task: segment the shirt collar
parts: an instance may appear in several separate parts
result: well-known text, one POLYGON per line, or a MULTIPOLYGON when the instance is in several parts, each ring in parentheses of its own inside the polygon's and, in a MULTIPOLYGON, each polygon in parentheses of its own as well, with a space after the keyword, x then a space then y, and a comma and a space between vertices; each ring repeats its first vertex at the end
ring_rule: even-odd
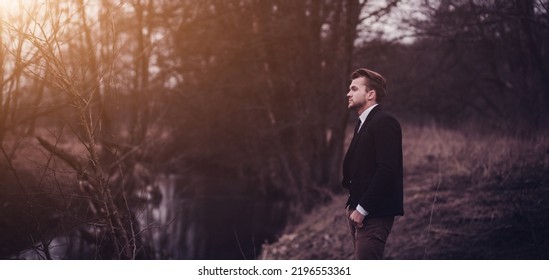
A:
POLYGON ((362 126, 367 118, 367 117, 369 114, 373 109, 373 108, 377 106, 379 104, 375 104, 373 105, 364 111, 359 117, 359 118, 361 122, 361 126, 362 126))

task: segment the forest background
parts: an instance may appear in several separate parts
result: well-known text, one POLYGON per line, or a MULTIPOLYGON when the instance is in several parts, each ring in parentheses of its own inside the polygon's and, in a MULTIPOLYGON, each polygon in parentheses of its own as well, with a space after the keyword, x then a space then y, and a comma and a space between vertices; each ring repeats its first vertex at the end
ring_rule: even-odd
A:
POLYGON ((383 105, 400 119, 404 130, 406 216, 398 220, 386 254, 390 258, 548 258, 548 242, 549 100, 549 1, 539 0, 492 1, 330 0, 283 1, 79 0, 20 1, 0 1, 0 258, 67 259, 218 259, 265 258, 349 258, 348 243, 330 216, 341 197, 341 163, 354 117, 345 106, 350 73, 357 67, 369 67, 386 76, 390 92, 383 105), (333 234, 318 224, 315 234, 303 234, 307 212, 330 223, 333 234))

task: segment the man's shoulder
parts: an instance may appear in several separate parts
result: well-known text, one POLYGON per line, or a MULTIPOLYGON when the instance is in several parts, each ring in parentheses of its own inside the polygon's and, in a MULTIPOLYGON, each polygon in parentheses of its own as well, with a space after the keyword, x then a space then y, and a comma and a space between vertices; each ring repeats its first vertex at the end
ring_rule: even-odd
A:
POLYGON ((375 122, 384 121, 393 121, 398 123, 398 121, 396 117, 388 111, 383 108, 380 105, 379 108, 372 117, 372 121, 377 121, 375 122))
POLYGON ((402 129, 400 123, 395 116, 388 112, 384 110, 379 110, 372 118, 369 126, 373 133, 384 133, 388 131, 396 131, 400 132, 402 129))

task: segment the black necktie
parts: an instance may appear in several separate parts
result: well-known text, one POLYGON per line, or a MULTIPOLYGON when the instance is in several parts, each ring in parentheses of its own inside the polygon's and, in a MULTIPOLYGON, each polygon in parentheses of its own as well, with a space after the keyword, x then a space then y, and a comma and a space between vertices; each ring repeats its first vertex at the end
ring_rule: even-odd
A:
POLYGON ((358 132, 360 128, 361 122, 360 118, 359 118, 356 125, 354 132, 354 134, 355 136, 358 132))

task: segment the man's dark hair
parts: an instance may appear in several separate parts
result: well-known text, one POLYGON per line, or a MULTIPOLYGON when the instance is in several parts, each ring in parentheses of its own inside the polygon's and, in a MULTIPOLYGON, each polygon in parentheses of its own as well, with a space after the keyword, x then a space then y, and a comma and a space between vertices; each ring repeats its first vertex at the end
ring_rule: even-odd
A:
POLYGON ((353 80, 360 77, 364 77, 366 80, 366 85, 368 89, 376 91, 376 101, 379 102, 386 96, 386 82, 384 77, 380 74, 374 71, 365 68, 361 68, 354 71, 351 75, 351 79, 353 80))

